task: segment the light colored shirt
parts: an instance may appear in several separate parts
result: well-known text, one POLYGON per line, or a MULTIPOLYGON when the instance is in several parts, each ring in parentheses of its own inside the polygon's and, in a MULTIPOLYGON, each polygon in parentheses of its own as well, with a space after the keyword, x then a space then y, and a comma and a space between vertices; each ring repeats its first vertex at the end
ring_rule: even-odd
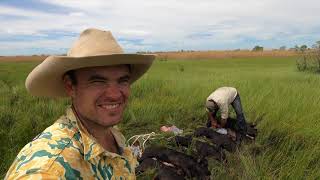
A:
POLYGON ((106 151, 103 147, 96 142, 95 138, 88 133, 77 119, 71 108, 67 108, 66 115, 60 117, 56 122, 45 130, 24 147, 17 156, 7 173, 5 179, 129 179, 127 180, 135 179, 135 168, 137 165, 137 160, 133 155, 129 147, 125 147, 125 141, 124 137, 117 128, 111 128, 111 131, 119 147, 120 155, 118 154, 106 151))
MULTIPOLYGON (((217 89, 208 96, 207 101, 212 100, 218 105, 221 113, 221 118, 223 119, 227 119, 228 117, 229 110, 228 107, 235 99, 237 95, 237 91, 236 88, 230 87, 221 87, 217 89)), ((206 107, 209 108, 211 107, 206 107)))

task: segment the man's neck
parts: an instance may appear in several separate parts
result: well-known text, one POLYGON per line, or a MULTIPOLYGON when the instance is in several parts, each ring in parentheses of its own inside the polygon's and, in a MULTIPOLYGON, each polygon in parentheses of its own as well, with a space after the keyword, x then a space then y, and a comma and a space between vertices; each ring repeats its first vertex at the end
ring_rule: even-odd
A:
POLYGON ((89 120, 86 120, 82 117, 80 115, 77 111, 75 107, 73 106, 72 108, 74 112, 74 113, 80 122, 87 131, 88 133, 92 135, 101 146, 106 150, 110 152, 117 153, 118 153, 118 146, 116 141, 111 130, 111 127, 104 127, 96 123, 89 120))

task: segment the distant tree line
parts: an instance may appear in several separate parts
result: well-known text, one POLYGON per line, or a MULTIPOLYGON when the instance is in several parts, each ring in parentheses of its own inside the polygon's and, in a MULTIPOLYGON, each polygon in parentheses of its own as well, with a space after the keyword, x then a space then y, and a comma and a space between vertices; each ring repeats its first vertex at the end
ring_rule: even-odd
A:
MULTIPOLYGON (((302 46, 295 45, 294 47, 287 49, 287 47, 285 46, 280 46, 279 49, 271 49, 273 50, 277 50, 284 51, 286 50, 299 52, 303 52, 307 50, 314 49, 316 49, 317 45, 313 45, 312 48, 308 48, 308 46, 306 45, 300 45, 302 46)), ((255 45, 251 51, 255 52, 259 51, 263 51, 264 49, 264 47, 262 46, 256 45, 256 47, 255 45)), ((320 41, 316 42, 319 43, 320 41)))
POLYGON ((310 48, 309 48, 305 45, 300 46, 296 45, 295 47, 295 51, 297 51, 300 55, 300 56, 296 63, 297 69, 300 71, 310 71, 320 73, 320 41, 318 41, 310 48))
POLYGON ((264 48, 261 46, 258 45, 256 46, 251 50, 255 52, 262 51, 263 51, 264 48))

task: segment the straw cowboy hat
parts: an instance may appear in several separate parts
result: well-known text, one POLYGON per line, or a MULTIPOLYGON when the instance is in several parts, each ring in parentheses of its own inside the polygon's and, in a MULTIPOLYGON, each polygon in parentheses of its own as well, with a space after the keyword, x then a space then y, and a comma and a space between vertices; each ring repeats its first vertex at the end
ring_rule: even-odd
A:
POLYGON ((67 71, 87 67, 116 65, 123 64, 131 64, 131 83, 132 83, 142 76, 150 67, 155 57, 154 55, 142 54, 125 54, 120 46, 109 31, 104 31, 96 29, 87 29, 81 33, 79 38, 68 52, 66 56, 48 56, 43 62, 33 69, 31 73, 28 76, 25 83, 28 92, 35 96, 58 97, 62 97, 67 96, 64 89, 63 76, 67 71))

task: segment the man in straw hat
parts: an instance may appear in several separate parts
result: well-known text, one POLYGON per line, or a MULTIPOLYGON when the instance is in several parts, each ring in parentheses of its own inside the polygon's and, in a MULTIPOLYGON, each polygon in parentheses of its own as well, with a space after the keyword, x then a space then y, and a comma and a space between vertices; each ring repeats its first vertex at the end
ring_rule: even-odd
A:
POLYGON ((237 139, 238 143, 241 139, 241 136, 245 136, 247 132, 247 127, 246 122, 241 103, 240 96, 236 88, 232 87, 220 87, 210 94, 207 98, 206 103, 206 107, 208 114, 208 126, 211 127, 209 126, 216 128, 225 128, 226 123, 229 116, 229 105, 231 105, 234 109, 237 116, 237 129, 239 134, 237 135, 237 139), (220 110, 221 114, 221 119, 219 125, 216 118, 218 110, 220 110))
POLYGON ((144 74, 151 65, 154 59, 154 55, 124 54, 122 49, 113 37, 111 32, 94 29, 87 29, 81 33, 80 37, 74 44, 66 56, 49 56, 30 73, 26 80, 26 88, 33 96, 58 97, 70 97, 73 105, 66 110, 66 114, 62 116, 52 125, 45 130, 22 149, 8 171, 5 179, 17 179, 21 178, 38 179, 135 179, 135 167, 137 162, 128 146, 126 148, 124 137, 114 125, 120 122, 130 94, 130 85, 144 74))

